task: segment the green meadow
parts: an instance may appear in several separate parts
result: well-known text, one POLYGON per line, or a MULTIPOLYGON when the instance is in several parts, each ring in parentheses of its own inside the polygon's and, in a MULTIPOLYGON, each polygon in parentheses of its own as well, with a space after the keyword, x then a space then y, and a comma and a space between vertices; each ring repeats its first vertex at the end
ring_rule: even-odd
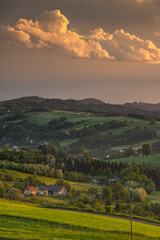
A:
POLYGON ((117 162, 121 162, 131 164, 143 164, 147 166, 158 167, 160 167, 160 154, 155 154, 151 155, 142 157, 137 156, 139 157, 131 157, 127 158, 117 159, 112 160, 112 161, 117 162))
POLYGON ((155 202, 156 202, 160 203, 160 191, 156 191, 151 194, 147 195, 147 197, 150 201, 155 202))
MULTIPOLYGON (((77 212, 73 212, 62 210, 44 209, 20 203, 13 202, 0 199, 0 239, 10 239, 14 240, 19 239, 23 240, 30 239, 34 240, 35 239, 77 239, 75 240, 90 239, 97 240, 102 239, 115 240, 119 239, 124 240, 130 239, 130 224, 129 220, 116 219, 116 218, 77 212)), ((160 227, 151 225, 134 222, 133 225, 134 239, 139 240, 156 240, 160 239, 160 227)))
MULTIPOLYGON (((92 187, 96 187, 101 188, 101 186, 97 184, 93 183, 83 183, 79 182, 67 181, 68 182, 73 186, 71 187, 75 187, 77 191, 78 190, 87 190, 92 187)), ((28 177, 29 176, 33 176, 33 174, 19 172, 14 170, 5 169, 5 174, 6 173, 10 173, 13 177, 14 176, 18 178, 22 178, 24 179, 28 177)), ((42 182, 44 182, 48 185, 52 184, 53 186, 57 180, 56 178, 41 176, 37 175, 36 178, 42 182)), ((0 169, 0 173, 3 172, 4 172, 4 169, 0 169)))
POLYGON ((57 110, 50 112, 41 112, 25 113, 25 116, 29 118, 32 122, 36 123, 42 126, 46 125, 53 119, 64 117, 66 117, 68 122, 69 121, 74 123, 82 121, 84 122, 79 125, 83 127, 85 126, 89 126, 90 124, 94 124, 98 123, 102 124, 107 121, 116 120, 122 120, 132 121, 135 123, 140 123, 144 122, 144 121, 126 117, 122 116, 114 117, 105 117, 95 116, 91 114, 90 116, 86 116, 86 114, 82 112, 78 113, 80 114, 78 116, 75 112, 67 111, 55 111, 57 110))

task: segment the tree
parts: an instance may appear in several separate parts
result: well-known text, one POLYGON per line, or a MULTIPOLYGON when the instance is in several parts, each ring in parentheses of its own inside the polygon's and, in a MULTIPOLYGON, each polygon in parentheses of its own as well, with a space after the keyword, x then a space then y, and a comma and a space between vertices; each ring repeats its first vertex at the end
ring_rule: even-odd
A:
POLYGON ((131 147, 130 147, 126 150, 125 155, 128 157, 132 155, 134 155, 136 150, 131 147))
POLYGON ((3 197, 1 198, 5 197, 5 189, 3 185, 0 185, 0 197, 3 197))
POLYGON ((140 202, 140 201, 144 201, 147 195, 146 191, 142 188, 137 188, 133 190, 132 195, 135 201, 140 202))
POLYGON ((108 205, 105 206, 105 211, 108 213, 112 213, 112 206, 108 205))
POLYGON ((113 193, 110 187, 105 187, 104 189, 103 187, 102 194, 102 199, 108 204, 106 205, 110 204, 112 197, 113 193))
POLYGON ((155 125, 156 123, 155 119, 151 119, 150 121, 150 125, 155 125))
POLYGON ((11 188, 8 192, 7 197, 12 200, 19 200, 21 196, 20 195, 20 190, 15 188, 11 188))
POLYGON ((56 169, 56 177, 58 178, 62 178, 63 177, 63 173, 61 169, 56 169))
POLYGON ((59 178, 55 183, 55 185, 60 186, 64 186, 65 184, 65 182, 63 178, 59 178))
POLYGON ((130 194, 129 193, 122 184, 116 184, 111 187, 113 188, 111 188, 114 194, 114 198, 117 200, 124 200, 129 198, 130 194))
POLYGON ((149 180, 147 180, 143 183, 142 184, 143 188, 145 189, 147 193, 150 193, 156 190, 156 187, 154 183, 150 178, 149 180))
POLYGON ((114 210, 117 212, 121 212, 122 210, 121 205, 118 203, 117 203, 114 210))
POLYGON ((95 175, 95 170, 93 166, 91 166, 90 171, 90 175, 93 176, 95 175))
POLYGON ((145 143, 147 144, 143 144, 142 147, 142 153, 147 156, 151 154, 152 154, 152 148, 151 144, 145 143))
POLYGON ((102 172, 103 173, 101 168, 99 168, 96 175, 101 176, 102 176, 102 172))
POLYGON ((112 172, 110 168, 108 167, 104 169, 103 174, 104 176, 108 177, 108 178, 112 176, 112 172))

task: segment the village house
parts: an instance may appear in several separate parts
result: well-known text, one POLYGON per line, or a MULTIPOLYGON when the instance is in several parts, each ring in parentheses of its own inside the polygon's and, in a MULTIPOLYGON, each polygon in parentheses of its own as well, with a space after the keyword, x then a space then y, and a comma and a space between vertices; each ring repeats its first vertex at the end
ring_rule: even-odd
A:
POLYGON ((24 194, 27 195, 36 195, 37 190, 35 190, 37 189, 32 186, 29 186, 25 189, 24 194))
POLYGON ((117 176, 112 176, 112 177, 108 179, 109 184, 118 184, 120 182, 120 178, 117 176))
POLYGON ((84 156, 82 155, 84 154, 69 154, 69 157, 76 159, 84 156))
POLYGON ((63 186, 50 185, 46 185, 45 187, 48 191, 48 195, 54 195, 52 196, 61 195, 65 195, 67 192, 66 188, 63 186))
POLYGON ((48 191, 46 187, 42 186, 37 186, 39 187, 36 187, 37 192, 35 193, 38 195, 48 196, 48 191))

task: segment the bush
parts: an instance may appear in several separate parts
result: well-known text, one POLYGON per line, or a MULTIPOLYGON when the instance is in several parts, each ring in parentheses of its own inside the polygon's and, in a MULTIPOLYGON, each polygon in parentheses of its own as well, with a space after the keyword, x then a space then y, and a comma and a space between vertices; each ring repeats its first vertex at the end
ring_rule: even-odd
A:
POLYGON ((11 188, 8 192, 7 197, 8 198, 11 200, 19 200, 21 198, 20 191, 20 190, 15 188, 11 188))
POLYGON ((114 209, 116 212, 121 212, 122 210, 121 205, 118 203, 117 203, 114 209))
POLYGON ((12 182, 17 180, 16 177, 15 177, 12 175, 8 173, 7 172, 4 176, 4 181, 12 181, 12 182))
POLYGON ((3 185, 0 185, 0 197, 3 197, 1 198, 5 197, 5 189, 3 185))
POLYGON ((105 207, 105 211, 108 213, 112 213, 112 206, 108 205, 106 206, 105 207))
POLYGON ((78 202, 77 204, 79 208, 85 208, 85 204, 82 202, 78 202))
POLYGON ((138 202, 143 201, 144 201, 147 195, 146 191, 142 188, 137 188, 133 190, 132 195, 134 200, 138 202))

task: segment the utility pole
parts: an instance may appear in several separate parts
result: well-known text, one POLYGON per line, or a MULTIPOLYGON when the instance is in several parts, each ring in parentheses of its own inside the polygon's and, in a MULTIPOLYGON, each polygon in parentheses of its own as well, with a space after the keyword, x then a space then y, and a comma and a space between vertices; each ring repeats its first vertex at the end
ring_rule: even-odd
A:
POLYGON ((133 240, 133 233, 132 220, 132 211, 131 198, 130 199, 130 219, 131 233, 131 240, 133 240))

